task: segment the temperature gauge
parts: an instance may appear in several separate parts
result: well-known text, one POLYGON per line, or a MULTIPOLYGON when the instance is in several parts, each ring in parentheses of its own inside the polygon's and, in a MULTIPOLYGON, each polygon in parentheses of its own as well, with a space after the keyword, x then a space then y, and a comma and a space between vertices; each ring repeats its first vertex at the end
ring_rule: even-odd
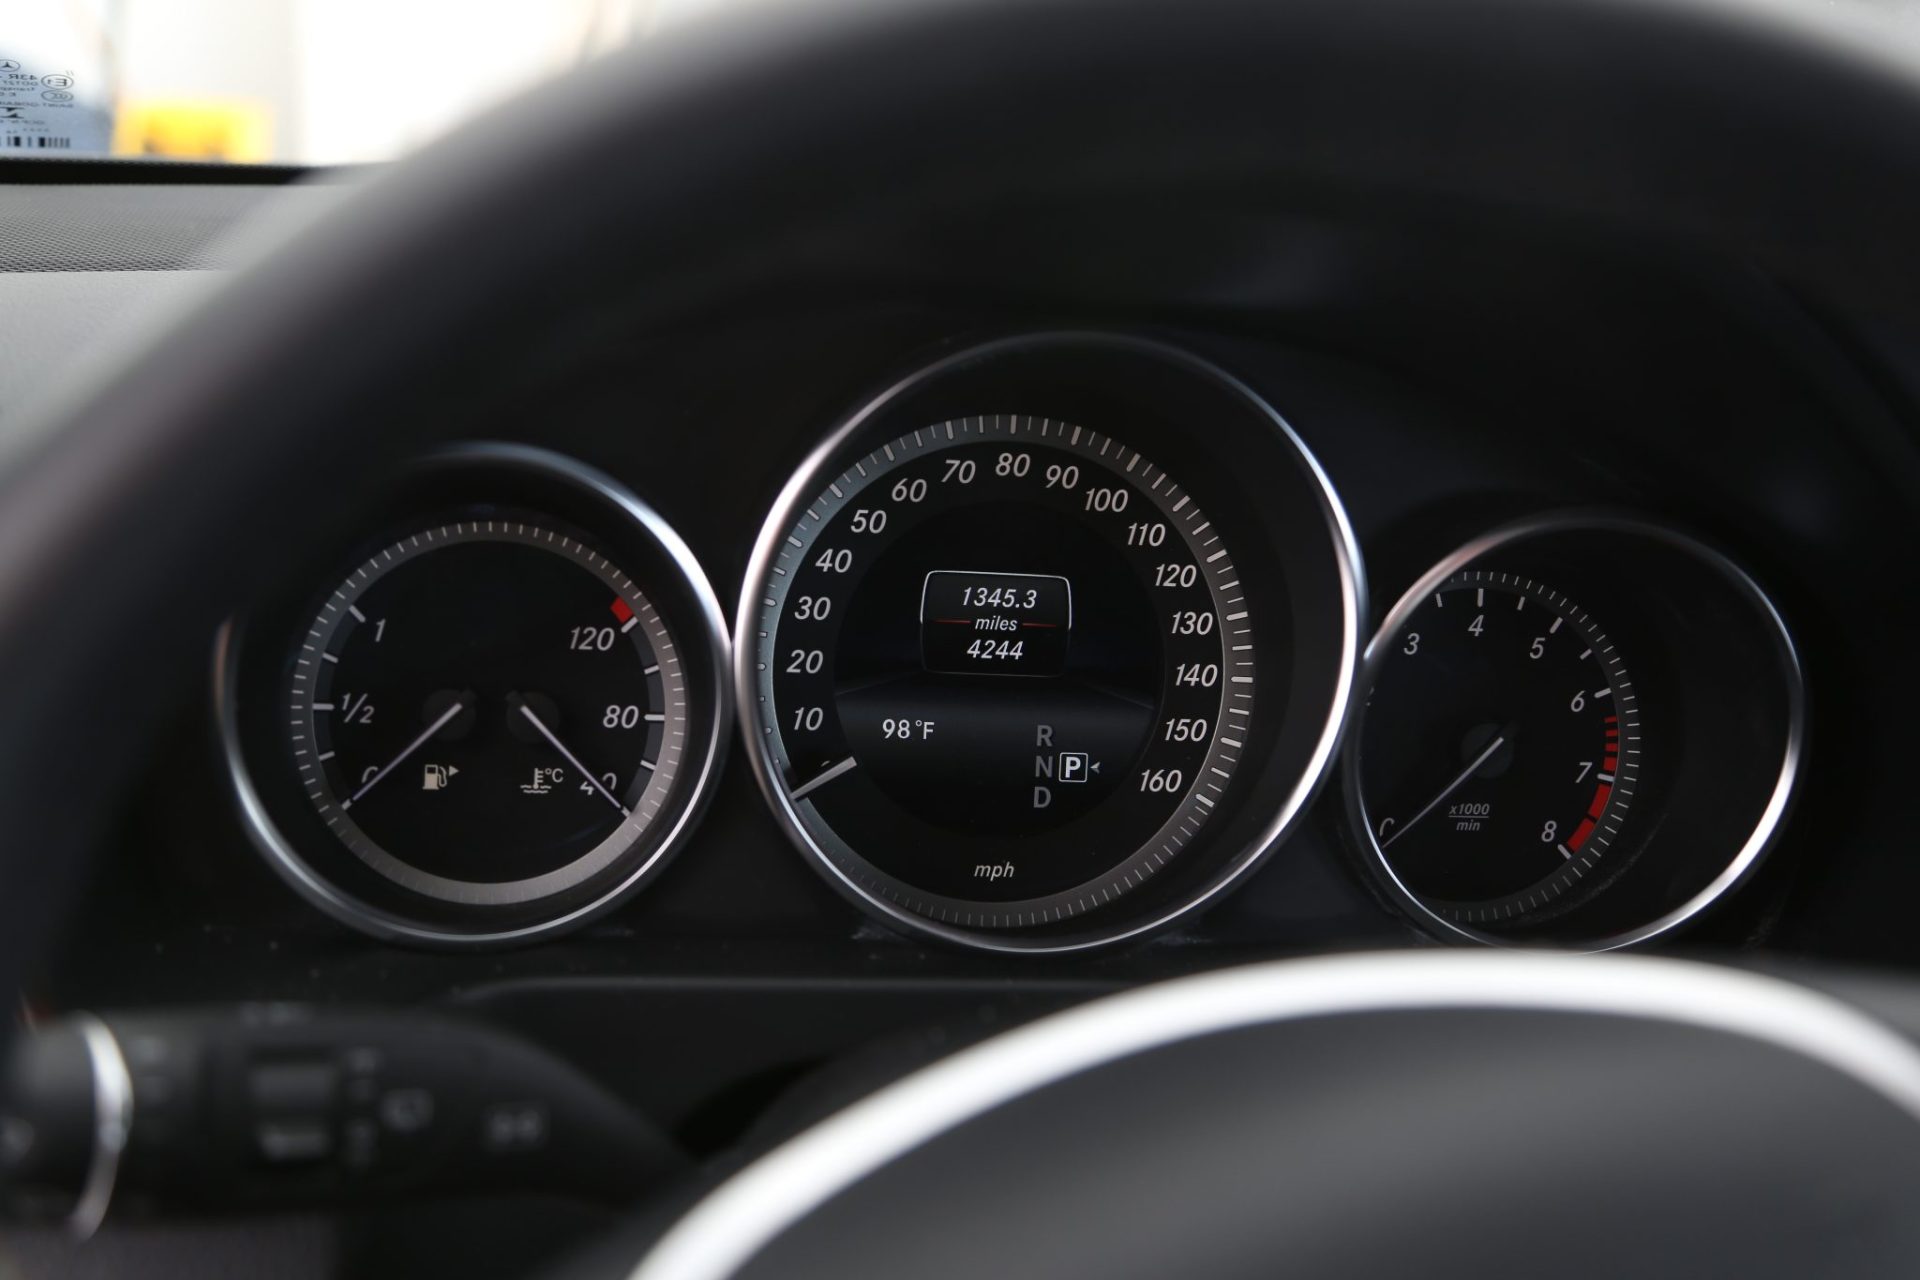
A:
POLYGON ((289 741, 309 799, 340 840, 377 872, 422 895, 466 903, 511 903, 549 895, 594 875, 640 838, 659 812, 684 759, 689 700, 679 648, 655 607, 624 572, 576 539, 529 521, 508 518, 465 521, 425 528, 377 551, 328 597, 301 642, 290 683, 289 741))
POLYGON ((552 453, 508 445, 467 445, 419 462, 382 494, 385 532, 342 551, 319 587, 269 600, 222 631, 220 720, 243 816, 270 865, 319 908, 375 936, 447 946, 518 942, 592 919, 640 888, 682 843, 708 796, 730 709, 722 678, 727 651, 717 603, 688 548, 656 514, 606 476, 552 453))

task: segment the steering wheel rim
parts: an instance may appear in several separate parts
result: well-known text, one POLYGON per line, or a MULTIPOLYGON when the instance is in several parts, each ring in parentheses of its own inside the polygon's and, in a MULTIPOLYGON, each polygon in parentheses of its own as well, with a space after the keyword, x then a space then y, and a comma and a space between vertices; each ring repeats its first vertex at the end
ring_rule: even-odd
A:
POLYGON ((721 1184, 640 1254, 630 1280, 745 1280, 770 1277, 999 1274, 1012 1280, 1164 1275, 1519 1276, 1888 1274, 1920 1252, 1906 1206, 1920 1183, 1920 1047, 1834 997, 1756 973, 1654 957, 1459 951, 1366 954, 1248 965, 1147 986, 1055 1014, 962 1051, 884 1088, 782 1144, 721 1184), (1350 1105, 1413 1054, 1421 1069, 1371 1116, 1350 1105), (1720 1179, 1703 1179, 1751 1126, 1766 1132, 1720 1179), (1803 1180, 1851 1163, 1851 1182, 1802 1197, 1803 1180), (1594 1225, 1625 1242, 1609 1251, 1589 1235, 1594 1225), (1780 1114, 1752 1115, 1757 1096, 1780 1114), (1844 1205, 1845 1232, 1828 1219, 1844 1205))

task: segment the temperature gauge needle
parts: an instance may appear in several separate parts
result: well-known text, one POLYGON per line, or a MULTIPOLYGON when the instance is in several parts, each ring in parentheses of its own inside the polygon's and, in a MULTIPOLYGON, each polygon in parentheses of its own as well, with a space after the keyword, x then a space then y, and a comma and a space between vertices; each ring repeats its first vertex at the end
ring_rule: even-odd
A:
POLYGON ((511 699, 518 711, 547 742, 551 744, 572 767, 582 774, 597 792, 624 815, 630 816, 630 810, 615 797, 594 773, 587 769, 573 752, 567 748, 522 698, 515 694, 511 699))
POLYGON ((1381 843, 1381 848, 1385 849, 1413 828, 1456 791, 1504 745, 1506 738, 1504 734, 1495 736, 1481 752, 1450 782, 1406 823, 1381 843))
POLYGON ((343 811, 359 801, 375 786, 467 708, 467 698, 463 695, 454 702, 420 734, 341 805, 343 811))

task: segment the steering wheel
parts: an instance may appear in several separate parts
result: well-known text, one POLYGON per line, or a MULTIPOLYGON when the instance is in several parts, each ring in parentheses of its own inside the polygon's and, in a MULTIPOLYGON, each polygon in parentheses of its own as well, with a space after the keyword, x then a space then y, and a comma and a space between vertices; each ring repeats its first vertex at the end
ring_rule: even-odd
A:
MULTIPOLYGON (((726 304, 763 271, 831 247, 925 239, 982 279, 1066 249, 1055 224, 1018 215, 1053 198, 1098 199, 1110 238, 1150 254, 1150 211, 1227 192, 1272 206, 1361 207, 1456 218, 1484 209, 1743 257, 1803 287, 1910 302, 1920 262, 1920 57, 1834 6, 1623 0, 1300 0, 1260 6, 1225 0, 936 0, 871 8, 769 7, 762 20, 643 45, 498 112, 351 191, 310 224, 280 237, 166 332, 100 358, 29 426, 0 473, 0 815, 0 981, 12 986, 108 830, 111 797, 154 743, 168 679, 202 660, 216 620, 275 567, 253 529, 297 494, 323 492, 452 428, 415 407, 437 387, 469 383, 601 304, 643 327, 726 304)), ((677 1232, 643 1274, 960 1274, 1373 1273, 1403 1260, 1389 1239, 1427 1244, 1423 1274, 1501 1271, 1494 1249, 1564 1275, 1628 1257, 1600 1246, 1664 1201, 1615 1191, 1629 1177, 1713 1225, 1724 1248, 1709 1269, 1885 1270, 1920 1256, 1910 1207, 1920 1176, 1920 1076, 1904 1043, 1832 1001, 1769 982, 1664 963, 1427 956, 1220 975, 1063 1016, 924 1079, 977 1089, 914 1140, 835 1167, 845 1176, 718 1264, 677 1232), (1026 1057, 1097 1032, 1098 1056, 1026 1057), (980 1088, 980 1073, 1005 1071, 1023 1086, 980 1088), (1183 999, 1219 1015, 1206 1024, 1181 1018, 1183 999), (977 1163, 992 1148, 1024 1161, 977 1163)), ((707 1226, 806 1170, 790 1161, 701 1209, 707 1226)), ((836 1122, 839 1133, 898 1122, 897 1098, 836 1122)))

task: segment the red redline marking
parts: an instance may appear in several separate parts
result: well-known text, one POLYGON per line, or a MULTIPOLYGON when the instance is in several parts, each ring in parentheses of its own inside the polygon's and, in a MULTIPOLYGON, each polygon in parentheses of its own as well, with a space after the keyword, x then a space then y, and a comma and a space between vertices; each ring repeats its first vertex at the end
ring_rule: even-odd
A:
POLYGON ((1594 830, 1596 825, 1592 819, 1583 819, 1579 826, 1566 843, 1569 850, 1577 854, 1594 830))
POLYGON ((1021 623, 1021 627, 1030 628, 1057 629, 1058 624, 1028 621, 1021 623))
POLYGON ((1609 784, 1601 784, 1597 786, 1594 798, 1589 810, 1589 816, 1597 820, 1603 812, 1611 796, 1612 788, 1609 784))
POLYGON ((1617 756, 1607 756, 1602 763, 1602 771, 1608 773, 1617 773, 1617 768, 1618 760, 1617 756))
POLYGON ((1604 718, 1604 723, 1611 725, 1617 723, 1617 715, 1609 715, 1604 718))
POLYGON ((634 616, 634 610, 622 599, 616 596, 610 605, 610 609, 617 621, 623 624, 634 616))
POLYGON ((972 620, 968 619, 940 618, 936 618, 934 623, 949 625, 972 625, 972 620))

